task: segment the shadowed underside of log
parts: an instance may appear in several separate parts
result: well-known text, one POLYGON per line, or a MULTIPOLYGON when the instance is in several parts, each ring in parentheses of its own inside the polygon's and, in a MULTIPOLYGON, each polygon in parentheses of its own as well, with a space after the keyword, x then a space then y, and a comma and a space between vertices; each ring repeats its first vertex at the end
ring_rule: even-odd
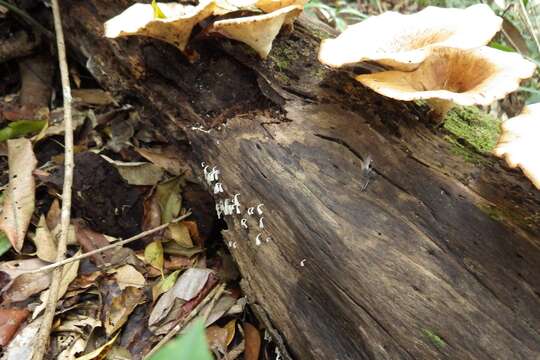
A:
POLYGON ((348 73, 327 70, 316 62, 316 51, 323 32, 304 18, 292 33, 279 35, 269 59, 261 62, 245 46, 222 39, 197 39, 193 42, 201 57, 198 63, 188 64, 174 48, 152 40, 131 38, 114 41, 102 38, 102 23, 130 4, 123 0, 112 5, 106 0, 70 1, 64 5, 64 23, 69 44, 101 84, 137 105, 148 121, 164 131, 178 146, 189 144, 193 154, 194 174, 201 175, 200 161, 219 168, 226 193, 217 198, 239 194, 243 215, 226 217, 228 228, 224 233, 225 241, 238 244, 231 251, 240 266, 251 301, 261 306, 284 338, 289 351, 297 359, 397 359, 417 358, 480 359, 537 359, 540 355, 540 194, 516 172, 506 171, 498 160, 486 156, 480 164, 473 165, 451 152, 451 145, 444 140, 444 130, 434 130, 421 121, 423 113, 416 108, 378 96, 356 84, 348 73), (247 207, 263 203, 264 229, 258 228, 258 217, 244 215, 247 207), (367 188, 360 164, 370 155, 375 167, 367 188), (214 127, 210 132, 192 130, 192 126, 214 127), (241 216, 249 218, 247 231, 240 224, 241 216), (257 246, 254 239, 261 232, 264 244, 257 246))

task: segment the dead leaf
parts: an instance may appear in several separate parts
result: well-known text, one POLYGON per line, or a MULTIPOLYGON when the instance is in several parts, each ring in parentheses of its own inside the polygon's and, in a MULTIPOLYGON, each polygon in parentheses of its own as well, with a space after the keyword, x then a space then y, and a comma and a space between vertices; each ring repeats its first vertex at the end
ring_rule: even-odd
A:
POLYGON ((208 280, 208 277, 214 272, 209 269, 189 268, 179 278, 173 288, 173 292, 176 297, 181 299, 187 301, 191 300, 196 297, 203 288, 208 280))
POLYGON ((256 327, 249 323, 245 322, 243 325, 244 330, 245 342, 245 352, 244 354, 245 360, 258 360, 261 346, 261 338, 259 330, 256 327))
POLYGON ((9 179, 9 184, 6 194, 2 214, 0 220, 0 229, 6 233, 15 250, 19 252, 22 248, 27 229, 33 213, 35 205, 35 181, 32 173, 36 167, 37 161, 34 155, 31 142, 27 139, 23 138, 11 139, 7 141, 8 147, 9 179))
POLYGON ((193 260, 188 257, 176 255, 172 255, 169 257, 170 258, 165 260, 164 267, 167 270, 175 270, 184 269, 191 266, 193 264, 194 260, 193 260))
MULTIPOLYGON (((62 274, 58 292, 57 301, 63 297, 67 290, 71 282, 77 278, 80 260, 76 260, 63 266, 62 270, 62 274)), ((45 308, 47 300, 49 296, 49 290, 45 290, 40 296, 41 304, 35 308, 32 317, 34 320, 41 312, 45 308)), ((80 255, 82 251, 78 251, 74 256, 80 255)), ((50 275, 52 273, 46 273, 50 275)))
POLYGON ((35 320, 23 328, 10 343, 4 351, 3 355, 1 359, 4 360, 14 360, 31 359, 32 357, 34 346, 36 344, 37 336, 42 320, 41 318, 35 320))
MULTIPOLYGON (((154 194, 146 199, 145 198, 144 205, 143 230, 148 230, 156 227, 161 224, 161 212, 157 196, 154 194)), ((154 236, 159 236, 159 232, 158 234, 154 236)), ((148 237, 151 238, 151 236, 148 237)))
POLYGON ((182 256, 185 257, 190 258, 195 255, 202 252, 204 250, 201 248, 197 247, 187 248, 180 245, 173 241, 168 241, 164 246, 164 253, 172 255, 182 256))
POLYGON ((171 238, 177 243, 182 246, 188 248, 193 248, 193 243, 190 235, 189 228, 182 222, 177 223, 173 223, 168 226, 169 233, 171 238))
POLYGON ((114 100, 110 93, 100 89, 72 89, 72 95, 76 104, 81 103, 81 104, 105 106, 106 105, 114 104, 114 100))
MULTIPOLYGON (((209 315, 205 323, 205 326, 209 326, 219 319, 225 315, 230 308, 234 305, 236 301, 232 296, 224 295, 216 302, 209 315)), ((210 305, 208 303, 201 311, 201 313, 206 314, 207 310, 210 305)))
MULTIPOLYGON (((84 222, 80 221, 74 221, 76 236, 78 242, 85 253, 98 249, 105 246, 109 245, 109 242, 104 235, 96 232, 90 229, 84 222)), ((114 250, 110 250, 101 252, 91 256, 92 261, 98 266, 102 266, 111 262, 111 259, 114 253, 114 250)))
POLYGON ((212 325, 206 329, 206 335, 209 347, 213 350, 216 350, 222 353, 224 353, 227 347, 227 341, 228 333, 227 329, 214 325, 212 325))
POLYGON ((175 298, 173 289, 166 292, 159 298, 151 312, 148 321, 148 327, 156 324, 166 317, 168 315, 176 301, 182 301, 175 298))
POLYGON ((121 290, 124 290, 125 288, 130 286, 138 288, 144 287, 146 283, 144 276, 139 272, 131 265, 125 265, 115 270, 115 277, 119 286, 121 290))
POLYGON ((23 274, 14 279, 10 286, 5 289, 2 294, 3 302, 7 304, 26 300, 31 296, 36 294, 48 288, 51 280, 51 273, 41 272, 34 274, 23 274))
POLYGON ((115 342, 117 338, 120 333, 119 332, 107 342, 103 345, 91 352, 77 358, 77 360, 87 360, 98 359, 102 359, 106 358, 105 354, 111 349, 113 343, 115 342))
POLYGON ((226 324, 224 328, 227 330, 227 335, 226 346, 227 346, 231 343, 234 338, 236 331, 236 319, 232 319, 226 324))
POLYGON ((163 271, 164 260, 164 256, 163 247, 160 241, 154 241, 147 245, 144 253, 145 261, 157 269, 163 271))
POLYGON ((10 276, 11 280, 14 280, 16 277, 29 271, 38 269, 44 266, 48 265, 48 263, 36 258, 32 258, 30 259, 16 260, 0 263, 0 272, 4 272, 10 276))
POLYGON ((53 262, 56 260, 57 254, 57 247, 52 234, 47 226, 47 223, 44 215, 41 215, 37 226, 35 236, 33 240, 36 246, 37 250, 37 256, 44 261, 53 262))
POLYGON ((17 331, 22 322, 28 317, 29 311, 25 309, 9 308, 0 308, 0 346, 3 347, 7 346, 17 331))
POLYGON ((165 149, 152 149, 134 148, 140 155, 156 165, 162 168, 171 174, 177 176, 181 175, 186 172, 187 166, 181 162, 179 157, 176 151, 165 149))
POLYGON ((164 182, 158 185, 156 189, 156 194, 158 202, 161 212, 161 223, 167 223, 177 217, 180 211, 181 207, 181 201, 180 188, 183 181, 181 177, 175 177, 164 182))
POLYGON ((503 17, 502 29, 505 36, 507 36, 510 43, 513 47, 523 55, 529 55, 529 50, 526 42, 522 35, 520 30, 507 18, 503 17))
MULTIPOLYGON (((144 290, 133 287, 128 287, 119 294, 115 291, 112 291, 107 294, 106 305, 104 309, 106 316, 104 323, 105 330, 107 335, 110 336, 123 326, 129 316, 138 305, 144 302, 144 290)), ((119 290, 118 286, 115 287, 119 290)))
POLYGON ((103 155, 100 155, 107 161, 114 165, 122 177, 129 185, 148 186, 154 186, 160 181, 164 173, 163 169, 151 163, 145 162, 124 162, 111 159, 103 155))

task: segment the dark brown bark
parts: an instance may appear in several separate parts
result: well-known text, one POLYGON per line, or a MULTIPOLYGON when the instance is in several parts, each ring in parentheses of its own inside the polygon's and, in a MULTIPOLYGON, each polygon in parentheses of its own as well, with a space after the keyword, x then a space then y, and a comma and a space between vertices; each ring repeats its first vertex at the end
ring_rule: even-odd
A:
POLYGON ((102 23, 128 6, 128 1, 74 0, 64 2, 64 25, 70 45, 103 86, 137 105, 179 148, 191 150, 195 172, 202 180, 200 162, 219 167, 226 194, 221 199, 240 193, 242 216, 227 216, 226 242, 236 242, 237 248, 231 250, 243 274, 250 300, 265 311, 283 337, 292 355, 298 359, 534 359, 540 357, 540 195, 518 172, 506 170, 497 159, 482 155, 482 161, 474 165, 453 154, 443 129, 434 129, 423 122, 425 114, 414 107, 386 99, 361 87, 345 72, 328 70, 316 62, 316 51, 324 30, 303 18, 292 33, 279 35, 269 59, 261 62, 245 46, 222 39, 195 39, 194 44, 202 58, 190 65, 174 47, 151 40, 131 38, 114 41, 102 38, 102 23), (257 229, 257 217, 250 217, 248 231, 239 224, 247 207, 263 203, 264 230, 257 229), (361 165, 369 154, 374 162, 373 176, 365 191, 361 165), (260 232, 272 240, 257 247, 254 238, 260 232), (192 129, 201 125, 206 129, 214 127, 209 133, 192 129))

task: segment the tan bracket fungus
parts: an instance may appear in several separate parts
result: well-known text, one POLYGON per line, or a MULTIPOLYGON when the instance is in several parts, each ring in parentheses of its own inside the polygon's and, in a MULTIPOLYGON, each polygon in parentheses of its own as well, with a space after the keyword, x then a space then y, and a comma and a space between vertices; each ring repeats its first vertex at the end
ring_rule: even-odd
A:
POLYGON ((298 5, 302 7, 307 4, 308 0, 257 0, 255 6, 260 9, 266 13, 270 13, 277 10, 293 5, 298 5))
POLYGON ((518 116, 509 119, 502 124, 502 133, 498 143, 494 151, 494 154, 505 159, 509 166, 513 168, 519 167, 538 189, 540 189, 540 102, 526 107, 524 111, 518 116))
POLYGON ((216 21, 212 25, 208 30, 209 33, 213 32, 218 33, 228 38, 242 42, 248 45, 256 51, 261 58, 265 59, 270 53, 273 41, 280 31, 282 26, 293 23, 303 10, 303 6, 297 5, 291 5, 267 14, 216 21))
POLYGON ((335 39, 327 39, 322 42, 319 54, 319 62, 334 67, 350 65, 365 61, 374 61, 380 64, 397 70, 410 71, 418 67, 426 58, 429 54, 431 49, 438 47, 449 47, 465 49, 471 49, 486 45, 502 26, 502 20, 486 4, 477 4, 464 9, 428 7, 418 13, 405 15, 395 12, 386 12, 349 27, 335 39))
POLYGON ((203 1, 197 6, 186 5, 175 3, 158 3, 159 8, 167 18, 155 18, 152 5, 148 4, 135 4, 128 8, 117 16, 109 20, 105 24, 105 36, 111 38, 136 35, 150 37, 164 41, 174 45, 183 52, 185 52, 192 30, 198 23, 212 15, 216 6, 214 0, 203 1))
POLYGON ((487 47, 481 47, 473 50, 466 50, 454 48, 433 48, 426 60, 415 70, 410 72, 396 71, 388 71, 357 76, 356 80, 380 94, 394 99, 407 101, 418 100, 427 100, 435 111, 434 118, 441 121, 448 110, 456 104, 465 105, 488 105, 518 88, 521 80, 531 77, 535 70, 535 65, 518 54, 506 52, 487 47))

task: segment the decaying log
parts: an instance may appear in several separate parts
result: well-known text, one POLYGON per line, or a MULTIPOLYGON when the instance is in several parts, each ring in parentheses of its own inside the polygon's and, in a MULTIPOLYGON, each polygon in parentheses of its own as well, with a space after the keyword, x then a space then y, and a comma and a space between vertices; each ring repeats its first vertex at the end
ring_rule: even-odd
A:
POLYGON ((218 167, 225 194, 216 194, 218 200, 239 194, 243 214, 226 217, 228 228, 223 235, 241 269, 251 301, 264 309, 295 359, 535 359, 540 357, 540 195, 518 172, 506 170, 501 162, 487 155, 474 165, 454 153, 443 129, 436 129, 423 121, 425 114, 417 108, 383 98, 359 86, 347 72, 326 69, 317 63, 316 53, 320 39, 328 34, 320 27, 303 18, 292 33, 280 35, 268 60, 261 61, 244 46, 224 39, 194 38, 194 46, 201 56, 199 61, 190 65, 174 47, 147 39, 130 38, 113 41, 102 37, 102 23, 129 5, 129 1, 74 0, 64 1, 64 27, 72 50, 104 87, 136 105, 152 124, 163 131, 179 148, 192 151, 194 172, 202 178, 201 162, 218 167), (258 228, 258 215, 246 216, 246 208, 262 203, 264 229, 258 228), (369 155, 373 160, 373 171, 369 176, 360 168, 369 155), (241 225, 241 217, 248 218, 248 230, 241 225), (257 247, 255 237, 261 232, 262 244, 257 247))

